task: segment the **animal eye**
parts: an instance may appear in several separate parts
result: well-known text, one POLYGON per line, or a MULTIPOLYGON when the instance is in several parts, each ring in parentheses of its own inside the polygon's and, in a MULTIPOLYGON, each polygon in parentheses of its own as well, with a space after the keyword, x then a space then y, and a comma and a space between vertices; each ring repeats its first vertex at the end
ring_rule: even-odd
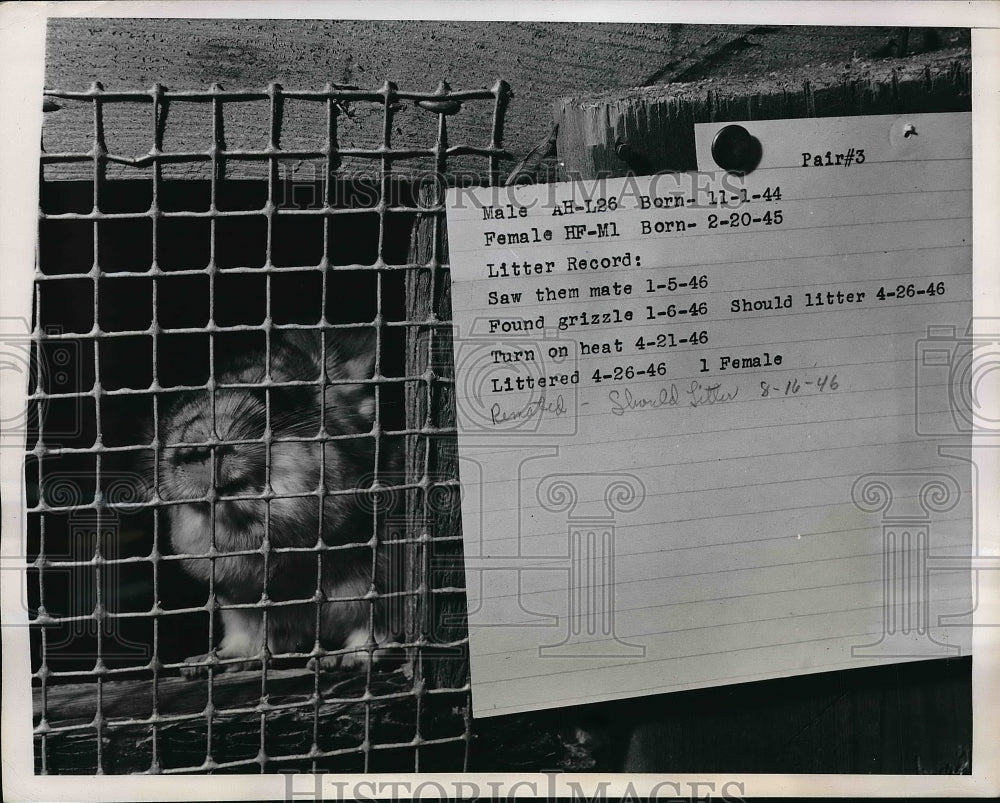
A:
POLYGON ((192 464, 205 462, 208 456, 208 451, 203 449, 193 448, 182 448, 174 450, 174 464, 192 464))

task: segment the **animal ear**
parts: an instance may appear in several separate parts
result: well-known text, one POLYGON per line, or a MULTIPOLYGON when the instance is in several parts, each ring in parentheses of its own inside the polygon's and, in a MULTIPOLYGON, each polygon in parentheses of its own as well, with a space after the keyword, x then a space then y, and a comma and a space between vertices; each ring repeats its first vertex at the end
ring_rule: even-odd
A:
POLYGON ((368 326, 354 328, 336 329, 326 331, 325 365, 322 345, 323 340, 317 330, 281 330, 272 334, 272 375, 278 378, 317 380, 336 383, 326 385, 325 395, 328 408, 353 419, 358 414, 368 423, 374 417, 375 407, 374 385, 359 382, 373 378, 376 350, 376 336, 374 330, 368 326), (344 380, 357 380, 359 383, 344 383, 344 380))
MULTIPOLYGON (((325 374, 328 380, 360 379, 370 379, 374 372, 376 341, 375 333, 371 327, 328 330, 326 334, 325 374)), ((308 367, 309 378, 318 377, 324 357, 321 338, 316 330, 288 329, 272 333, 272 371, 278 373, 301 372, 308 367)), ((302 375, 294 377, 302 380, 302 375)))
POLYGON ((271 334, 271 375, 278 379, 317 380, 322 378, 321 365, 321 342, 319 334, 312 330, 289 329, 276 331, 271 334))
MULTIPOLYGON (((333 330, 327 333, 326 373, 328 380, 368 380, 374 376, 377 336, 371 327, 353 329, 333 330)), ((367 421, 374 417, 375 397, 373 384, 334 384, 327 387, 327 400, 332 405, 357 410, 367 421)))
POLYGON ((373 378, 376 352, 376 336, 373 328, 365 327, 356 329, 332 330, 328 335, 327 364, 328 379, 356 379, 361 380, 373 378))

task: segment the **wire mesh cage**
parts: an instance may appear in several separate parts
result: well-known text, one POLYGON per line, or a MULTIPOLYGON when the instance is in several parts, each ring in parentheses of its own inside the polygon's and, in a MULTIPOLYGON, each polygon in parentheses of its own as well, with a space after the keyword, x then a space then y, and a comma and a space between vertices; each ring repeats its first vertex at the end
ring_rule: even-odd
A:
POLYGON ((147 91, 45 91, 53 104, 87 122, 87 139, 41 153, 39 241, 29 341, 32 365, 26 452, 35 753, 37 773, 125 773, 462 770, 468 766, 471 730, 450 354, 450 306, 442 195, 448 183, 498 180, 508 87, 502 81, 485 90, 405 92, 388 82, 376 91, 330 85, 318 90, 170 90, 158 84, 147 91), (426 143, 394 144, 394 117, 404 109, 429 121, 426 143), (453 114, 473 114, 483 137, 476 143, 450 144, 447 125, 453 114), (131 158, 115 147, 118 133, 129 126, 145 132, 149 153, 131 158))

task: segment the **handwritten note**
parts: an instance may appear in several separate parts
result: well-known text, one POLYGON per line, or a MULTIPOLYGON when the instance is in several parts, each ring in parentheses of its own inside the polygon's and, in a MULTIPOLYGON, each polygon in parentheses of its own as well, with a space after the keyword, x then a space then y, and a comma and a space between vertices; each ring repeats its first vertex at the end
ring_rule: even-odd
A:
POLYGON ((969 464, 938 449, 966 437, 954 404, 964 380, 946 357, 965 334, 971 315, 971 151, 969 114, 742 122, 763 147, 759 166, 743 177, 716 169, 709 150, 721 123, 696 127, 700 172, 508 188, 452 190, 448 199, 448 234, 453 288, 456 384, 474 714, 484 716, 795 674, 959 654, 968 651, 969 571, 935 556, 969 555, 971 525, 969 464))

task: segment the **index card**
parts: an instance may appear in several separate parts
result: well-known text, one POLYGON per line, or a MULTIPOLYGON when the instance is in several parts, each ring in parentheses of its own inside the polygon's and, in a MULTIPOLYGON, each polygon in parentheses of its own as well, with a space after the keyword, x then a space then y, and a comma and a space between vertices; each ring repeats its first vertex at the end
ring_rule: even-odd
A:
MULTIPOLYGON (((451 190, 448 197, 448 230, 454 307, 456 388, 474 714, 484 716, 812 672, 955 655, 969 650, 970 572, 956 557, 969 556, 972 528, 967 426, 958 408, 968 377, 955 363, 971 318, 971 167, 970 114, 743 122, 763 147, 759 166, 744 176, 717 171, 531 186, 451 190)), ((715 124, 696 131, 700 167, 711 171, 715 124)))

